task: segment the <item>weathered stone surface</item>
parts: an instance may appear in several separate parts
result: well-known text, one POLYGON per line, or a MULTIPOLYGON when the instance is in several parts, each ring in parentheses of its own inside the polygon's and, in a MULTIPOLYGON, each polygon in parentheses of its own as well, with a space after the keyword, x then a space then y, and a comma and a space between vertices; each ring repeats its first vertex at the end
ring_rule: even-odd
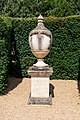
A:
POLYGON ((50 92, 49 94, 49 77, 52 73, 53 72, 52 68, 46 67, 37 67, 33 66, 29 68, 28 73, 30 76, 31 74, 31 97, 28 99, 30 99, 30 103, 33 104, 51 104, 51 98, 49 96, 50 92))
POLYGON ((40 15, 38 18, 38 23, 37 27, 30 32, 29 37, 29 42, 32 52, 36 57, 40 59, 40 58, 44 58, 49 52, 51 47, 52 39, 52 33, 45 27, 43 22, 44 18, 40 15))
POLYGON ((51 95, 48 97, 43 97, 45 98, 37 97, 31 97, 30 95, 28 102, 28 104, 39 104, 48 105, 52 105, 52 96, 51 95))
POLYGON ((48 77, 44 78, 46 77, 32 77, 31 80, 31 97, 49 97, 49 78, 48 77))
POLYGON ((29 68, 28 73, 30 75, 33 77, 49 77, 52 73, 53 72, 52 68, 46 67, 40 68, 42 67, 35 67, 33 66, 29 68))

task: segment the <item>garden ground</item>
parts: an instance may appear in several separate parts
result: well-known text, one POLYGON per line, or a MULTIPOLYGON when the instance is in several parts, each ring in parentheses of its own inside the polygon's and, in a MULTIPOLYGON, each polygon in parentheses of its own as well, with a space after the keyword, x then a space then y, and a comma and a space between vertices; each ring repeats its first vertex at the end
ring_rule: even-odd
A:
POLYGON ((77 81, 73 80, 51 80, 50 82, 54 87, 54 97, 52 99, 52 105, 28 105, 28 100, 30 92, 30 87, 31 79, 27 78, 19 79, 17 79, 13 77, 12 77, 10 78, 9 79, 9 86, 7 90, 7 94, 3 96, 0 96, 0 120, 80 120, 80 98, 78 89, 77 85, 77 81))

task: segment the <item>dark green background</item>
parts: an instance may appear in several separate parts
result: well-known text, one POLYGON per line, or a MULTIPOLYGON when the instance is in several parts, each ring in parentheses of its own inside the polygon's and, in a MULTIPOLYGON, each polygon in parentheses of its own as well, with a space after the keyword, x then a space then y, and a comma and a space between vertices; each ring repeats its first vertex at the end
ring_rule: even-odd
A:
POLYGON ((8 21, 6 21, 2 18, 0 16, 0 94, 1 96, 4 92, 7 86, 8 81, 7 80, 9 74, 9 70, 10 58, 10 53, 11 45, 10 38, 11 34, 10 31, 10 27, 6 25, 8 25, 7 22, 8 21))

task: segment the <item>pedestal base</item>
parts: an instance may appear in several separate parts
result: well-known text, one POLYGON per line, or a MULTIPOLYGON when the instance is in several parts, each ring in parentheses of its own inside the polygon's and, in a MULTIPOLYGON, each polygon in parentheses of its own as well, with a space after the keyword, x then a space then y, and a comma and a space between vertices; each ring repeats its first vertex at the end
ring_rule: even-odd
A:
POLYGON ((46 67, 39 67, 34 66, 30 67, 28 71, 29 75, 31 75, 31 93, 29 98, 29 102, 27 103, 32 104, 43 104, 46 105, 44 104, 51 105, 52 103, 52 98, 53 97, 49 96, 49 77, 52 73, 53 72, 52 68, 46 67))
POLYGON ((31 97, 31 94, 28 101, 28 104, 36 104, 40 105, 38 104, 47 105, 52 105, 52 95, 51 95, 48 97, 40 98, 42 97, 31 97))

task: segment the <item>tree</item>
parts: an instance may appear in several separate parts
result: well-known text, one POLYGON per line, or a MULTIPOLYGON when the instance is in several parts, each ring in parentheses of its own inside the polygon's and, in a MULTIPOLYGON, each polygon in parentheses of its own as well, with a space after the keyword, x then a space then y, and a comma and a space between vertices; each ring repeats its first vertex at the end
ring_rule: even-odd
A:
POLYGON ((1 13, 12 17, 28 17, 37 16, 41 13, 44 16, 52 15, 55 16, 64 16, 73 15, 80 14, 80 0, 2 0, 1 4, 2 5, 1 12, 1 13))
POLYGON ((61 16, 67 16, 71 15, 80 14, 80 11, 77 6, 78 6, 78 2, 75 1, 77 0, 54 0, 53 5, 54 3, 54 8, 48 11, 47 10, 47 15, 61 16))

